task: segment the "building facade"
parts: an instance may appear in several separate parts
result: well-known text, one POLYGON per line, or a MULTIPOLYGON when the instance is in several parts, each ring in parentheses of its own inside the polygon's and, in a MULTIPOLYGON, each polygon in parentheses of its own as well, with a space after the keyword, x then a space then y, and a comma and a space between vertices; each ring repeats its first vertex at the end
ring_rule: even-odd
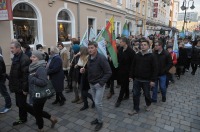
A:
MULTIPOLYGON (((186 16, 185 20, 188 21, 197 22, 198 20, 198 12, 186 12, 186 16)), ((184 21, 184 17, 185 13, 184 12, 182 13, 178 13, 178 21, 184 21)))
POLYGON ((160 4, 158 17, 154 20, 152 13, 153 13, 152 6, 155 0, 11 0, 12 3, 13 19, 12 21, 0 21, 0 27, 0 31, 1 46, 3 50, 3 54, 5 57, 5 62, 8 67, 11 62, 10 45, 9 45, 12 38, 23 39, 26 44, 33 46, 38 44, 42 44, 45 48, 46 51, 52 46, 56 45, 58 41, 62 41, 65 44, 69 44, 69 35, 73 38, 77 38, 81 39, 86 30, 92 27, 96 35, 106 24, 112 16, 114 16, 115 22, 115 34, 117 35, 122 33, 123 26, 126 21, 128 24, 129 35, 136 35, 143 34, 147 28, 148 24, 153 24, 154 28, 157 26, 168 26, 165 22, 166 15, 165 11, 160 4))
POLYGON ((179 6, 179 0, 174 0, 173 8, 174 8, 173 14, 172 27, 176 27, 177 25, 178 18, 179 6))

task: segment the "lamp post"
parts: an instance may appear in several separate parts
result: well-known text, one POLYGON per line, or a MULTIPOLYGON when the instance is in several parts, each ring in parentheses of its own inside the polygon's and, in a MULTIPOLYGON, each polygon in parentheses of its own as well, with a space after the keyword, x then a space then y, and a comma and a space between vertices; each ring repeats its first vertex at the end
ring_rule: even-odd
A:
POLYGON ((195 8, 194 4, 194 0, 188 0, 188 4, 187 5, 187 0, 184 0, 183 3, 182 7, 181 5, 181 10, 185 10, 184 19, 182 30, 183 32, 184 30, 184 29, 186 21, 186 12, 189 7, 189 2, 193 1, 191 2, 193 2, 191 7, 190 8, 190 9, 194 9, 195 8))

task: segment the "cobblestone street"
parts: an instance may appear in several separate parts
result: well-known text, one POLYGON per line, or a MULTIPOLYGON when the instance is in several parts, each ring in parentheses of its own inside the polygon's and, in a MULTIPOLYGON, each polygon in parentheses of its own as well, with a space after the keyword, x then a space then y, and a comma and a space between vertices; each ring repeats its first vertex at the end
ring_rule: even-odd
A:
MULTIPOLYGON (((199 67, 196 74, 197 75, 193 76, 187 71, 183 77, 182 75, 180 80, 175 79, 175 83, 169 85, 167 96, 167 100, 164 104, 161 100, 160 94, 158 103, 152 105, 152 110, 149 112, 145 112, 144 108, 145 104, 144 102, 144 98, 142 95, 140 107, 141 111, 138 115, 130 116, 129 117, 128 113, 133 107, 132 94, 130 95, 130 99, 123 101, 119 108, 115 108, 114 105, 117 99, 119 91, 119 88, 115 88, 115 95, 111 99, 107 100, 106 97, 110 89, 105 90, 103 105, 104 117, 104 125, 100 132, 165 132, 169 131, 180 132, 188 131, 195 132, 200 132, 200 71, 199 67)), ((74 93, 64 93, 67 100, 64 106, 54 105, 50 104, 54 101, 54 97, 47 101, 44 109, 57 117, 59 121, 56 125, 54 129, 50 129, 50 121, 44 119, 45 123, 45 131, 50 132, 89 132, 94 131, 95 126, 91 126, 90 123, 95 117, 95 111, 91 107, 92 104, 90 100, 89 101, 90 108, 84 111, 79 111, 83 104, 76 104, 70 103, 74 96, 74 93)), ((12 124, 18 117, 18 110, 15 104, 14 94, 11 94, 13 103, 12 110, 5 114, 0 114, 0 132, 33 132, 37 130, 35 119, 29 114, 28 121, 24 124, 13 127, 12 124)), ((3 97, 1 95, 0 100, 0 107, 3 107, 4 103, 3 97)), ((132 87, 132 83, 130 86, 130 92, 132 87)))

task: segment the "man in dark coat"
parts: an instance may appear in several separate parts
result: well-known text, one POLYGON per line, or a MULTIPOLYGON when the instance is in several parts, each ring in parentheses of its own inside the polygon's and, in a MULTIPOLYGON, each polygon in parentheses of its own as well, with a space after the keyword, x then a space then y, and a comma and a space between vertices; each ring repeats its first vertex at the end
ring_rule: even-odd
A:
POLYGON ((158 75, 155 82, 155 87, 153 88, 152 101, 153 102, 157 102, 158 82, 161 90, 162 98, 162 102, 166 102, 166 91, 167 93, 166 86, 166 75, 171 67, 172 67, 173 64, 171 54, 170 56, 169 52, 163 49, 163 43, 162 41, 159 41, 155 42, 155 51, 154 55, 156 56, 156 60, 158 65, 158 70, 157 68, 158 75))
POLYGON ((134 79, 133 86, 133 91, 132 89, 133 95, 133 100, 134 106, 133 111, 128 114, 131 115, 136 114, 138 113, 140 109, 139 107, 140 101, 141 89, 143 89, 145 98, 146 106, 146 111, 149 111, 150 109, 151 102, 150 89, 155 85, 155 81, 157 76, 157 64, 155 56, 152 53, 151 54, 149 49, 150 47, 149 41, 145 40, 142 40, 141 43, 141 51, 137 54, 135 56, 131 67, 131 71, 130 78, 134 79))
POLYGON ((60 103, 60 106, 64 105, 64 103, 66 100, 62 92, 63 92, 64 88, 64 72, 62 66, 62 60, 60 56, 59 55, 59 51, 56 47, 52 47, 54 48, 51 48, 51 56, 50 60, 47 65, 47 74, 48 74, 53 85, 55 89, 56 93, 56 100, 51 104, 55 104, 60 103))
POLYGON ((29 73, 28 69, 29 69, 30 60, 27 55, 26 55, 22 52, 20 43, 16 41, 12 42, 11 43, 11 48, 10 46, 11 52, 14 56, 12 59, 12 63, 10 72, 9 81, 9 85, 10 91, 15 93, 16 103, 16 104, 19 108, 19 120, 13 123, 13 126, 21 124, 26 122, 27 120, 27 112, 30 112, 31 110, 31 106, 29 106, 26 102, 28 90, 28 77, 29 73))
POLYGON ((192 48, 191 64, 192 70, 191 74, 194 75, 195 75, 195 73, 197 69, 198 65, 200 65, 200 41, 199 39, 197 45, 192 48))
POLYGON ((3 97, 4 97, 5 101, 5 107, 0 110, 0 113, 4 113, 8 112, 11 108, 11 99, 9 94, 5 85, 6 77, 6 68, 3 58, 1 51, 0 49, 0 92, 3 97))
POLYGON ((128 47, 129 41, 126 37, 122 37, 120 40, 120 45, 121 47, 118 51, 118 60, 119 64, 118 69, 118 77, 120 82, 121 88, 119 95, 119 96, 116 103, 115 102, 115 107, 119 107, 121 103, 122 99, 123 100, 129 99, 129 77, 132 61, 135 55, 135 53, 131 47, 129 45, 128 47))

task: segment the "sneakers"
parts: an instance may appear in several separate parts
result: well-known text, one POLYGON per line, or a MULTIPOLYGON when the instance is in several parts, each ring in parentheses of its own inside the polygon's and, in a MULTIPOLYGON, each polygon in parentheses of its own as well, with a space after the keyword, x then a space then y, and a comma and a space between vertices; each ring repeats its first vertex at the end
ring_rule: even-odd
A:
POLYGON ((139 113, 135 110, 132 111, 127 114, 130 116, 137 114, 139 113))
POLYGON ((0 110, 1 115, 2 114, 6 113, 10 110, 12 109, 10 108, 4 108, 0 110))
POLYGON ((20 125, 20 124, 24 124, 24 123, 28 121, 26 120, 19 120, 14 122, 13 121, 13 126, 20 125))
POLYGON ((149 106, 145 106, 145 111, 147 111, 147 112, 151 111, 151 105, 149 106))

